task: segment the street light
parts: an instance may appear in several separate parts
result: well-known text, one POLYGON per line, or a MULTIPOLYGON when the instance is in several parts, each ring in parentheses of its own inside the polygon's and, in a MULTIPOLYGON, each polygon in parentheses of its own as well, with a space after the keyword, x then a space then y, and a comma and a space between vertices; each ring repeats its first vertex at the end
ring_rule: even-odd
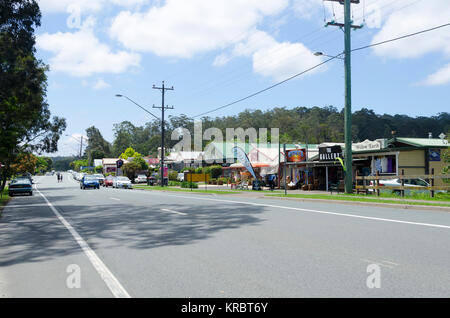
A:
POLYGON ((149 111, 131 99, 124 95, 118 94, 114 95, 117 97, 123 97, 127 99, 131 102, 133 103, 142 109, 146 112, 153 116, 155 118, 159 120, 161 119, 157 117, 157 116, 153 114, 149 111))
POLYGON ((325 54, 322 52, 314 52, 316 53, 312 53, 316 56, 324 56, 332 58, 337 58, 343 60, 345 59, 339 56, 345 53, 342 53, 336 56, 333 56, 325 54))

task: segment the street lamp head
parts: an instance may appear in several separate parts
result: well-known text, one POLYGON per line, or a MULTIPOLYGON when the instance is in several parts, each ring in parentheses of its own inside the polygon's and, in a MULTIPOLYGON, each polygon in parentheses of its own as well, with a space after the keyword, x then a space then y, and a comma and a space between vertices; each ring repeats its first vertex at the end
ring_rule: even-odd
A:
POLYGON ((317 56, 322 56, 323 54, 323 52, 315 52, 314 55, 317 56))
POLYGON ((119 94, 114 95, 117 97, 123 97, 123 95, 119 94))

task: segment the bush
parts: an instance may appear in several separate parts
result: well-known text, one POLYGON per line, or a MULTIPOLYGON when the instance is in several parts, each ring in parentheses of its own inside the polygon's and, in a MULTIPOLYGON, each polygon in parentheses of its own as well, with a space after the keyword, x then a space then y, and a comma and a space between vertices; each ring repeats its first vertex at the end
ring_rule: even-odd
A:
POLYGON ((181 184, 181 182, 179 181, 169 181, 168 186, 180 186, 181 184))
POLYGON ((181 182, 181 188, 198 188, 198 184, 194 182, 190 182, 184 181, 185 182, 181 182))
POLYGON ((194 173, 195 172, 195 168, 190 167, 186 167, 182 169, 181 172, 185 172, 185 171, 194 173))
POLYGON ((209 167, 210 171, 211 177, 215 179, 215 178, 219 178, 222 174, 222 167, 220 165, 217 165, 209 167))
POLYGON ((178 172, 176 171, 170 170, 168 176, 170 181, 177 181, 178 172))
POLYGON ((196 174, 200 174, 203 173, 203 168, 199 167, 200 168, 196 168, 195 171, 196 174))

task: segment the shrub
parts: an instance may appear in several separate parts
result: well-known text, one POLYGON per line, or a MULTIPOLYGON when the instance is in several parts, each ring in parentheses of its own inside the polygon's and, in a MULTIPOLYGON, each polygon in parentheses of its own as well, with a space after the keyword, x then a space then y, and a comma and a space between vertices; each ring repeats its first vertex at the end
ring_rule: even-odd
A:
POLYGON ((190 182, 184 181, 185 182, 181 182, 181 188, 198 188, 198 184, 194 182, 190 182))
POLYGON ((170 170, 168 176, 170 181, 177 181, 178 172, 176 171, 170 170))
POLYGON ((179 181, 169 181, 168 186, 180 186, 181 184, 181 182, 179 181))
POLYGON ((222 174, 222 167, 219 165, 215 165, 208 168, 210 168, 211 177, 215 179, 215 178, 219 178, 222 174))
POLYGON ((203 168, 200 167, 195 169, 195 173, 199 174, 203 173, 203 168))

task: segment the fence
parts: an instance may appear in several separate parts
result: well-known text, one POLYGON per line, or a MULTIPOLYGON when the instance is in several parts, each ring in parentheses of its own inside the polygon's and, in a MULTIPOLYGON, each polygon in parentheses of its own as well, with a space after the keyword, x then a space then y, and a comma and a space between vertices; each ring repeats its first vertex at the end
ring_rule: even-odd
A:
POLYGON ((394 190, 395 192, 399 192, 403 198, 405 194, 405 190, 426 190, 430 191, 431 197, 434 197, 436 190, 450 190, 450 186, 435 186, 434 184, 436 179, 450 179, 450 175, 434 175, 434 169, 432 169, 431 175, 405 175, 403 169, 400 176, 380 176, 378 171, 376 176, 358 176, 356 173, 356 184, 355 188, 358 193, 363 192, 368 193, 368 190, 375 190, 378 197, 380 194, 380 190, 386 189, 389 190, 394 190), (405 181, 411 179, 422 179, 426 181, 430 186, 416 186, 412 187, 407 185, 405 187, 405 181), (401 185, 397 186, 393 186, 380 184, 380 180, 391 180, 393 179, 399 179, 401 185), (370 185, 370 181, 374 181, 373 184, 375 185, 370 185), (366 183, 369 182, 369 185, 366 183))

